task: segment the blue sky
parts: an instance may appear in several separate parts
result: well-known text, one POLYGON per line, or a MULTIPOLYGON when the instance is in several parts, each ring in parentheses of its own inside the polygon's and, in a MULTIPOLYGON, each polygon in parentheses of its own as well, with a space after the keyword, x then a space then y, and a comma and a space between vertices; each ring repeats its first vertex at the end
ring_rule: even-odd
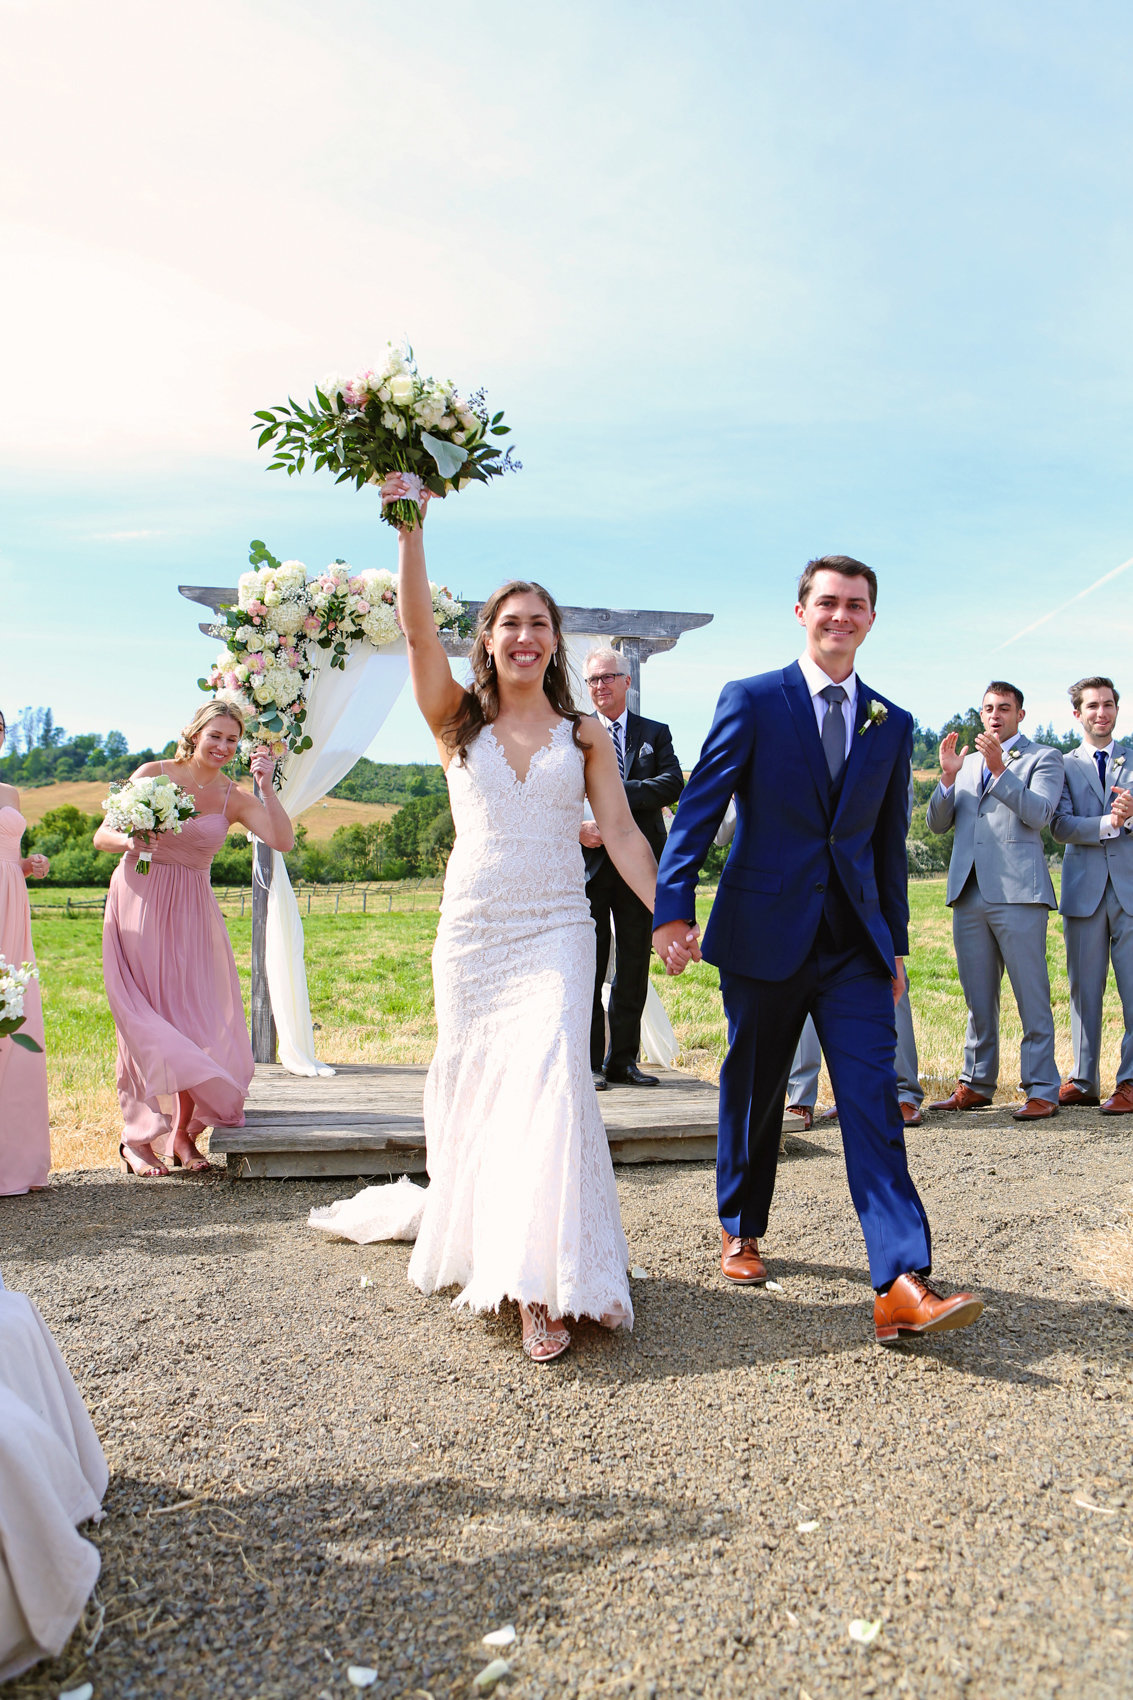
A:
MULTIPOLYGON (((721 683, 796 655, 793 582, 808 556, 837 549, 867 560, 882 578, 878 623, 862 656, 862 677, 933 725, 974 699, 993 673, 1020 684, 1034 719, 1069 723, 1064 687, 1085 671, 1111 672, 1128 689, 1131 571, 1019 638, 1024 629, 1133 557, 1130 499, 1133 14, 1118 4, 818 3, 493 5, 207 0, 178 10, 139 0, 3 0, 0 328, 7 403, 0 412, 0 549, 5 635, 0 707, 49 702, 69 731, 123 729, 134 745, 165 740, 200 700, 194 682, 213 653, 177 583, 234 583, 252 536, 311 565, 392 563, 393 543, 372 502, 319 477, 269 478, 246 425, 253 409, 310 389, 323 371, 372 361, 389 337, 411 336, 423 366, 506 407, 525 472, 433 510, 428 535, 432 575, 475 597, 513 573, 541 577, 564 603, 711 610, 714 622, 644 669, 643 709, 671 722, 683 762, 693 761, 721 683)), ((429 736, 404 700, 372 755, 430 760, 429 736)))

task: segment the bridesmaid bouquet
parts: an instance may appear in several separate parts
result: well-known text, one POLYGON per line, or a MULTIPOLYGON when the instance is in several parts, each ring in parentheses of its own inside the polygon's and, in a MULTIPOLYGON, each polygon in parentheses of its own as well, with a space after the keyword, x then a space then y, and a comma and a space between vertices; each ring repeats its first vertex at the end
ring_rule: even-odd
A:
MULTIPOLYGON (((180 834, 183 821, 196 814, 193 798, 164 774, 135 779, 113 789, 103 803, 106 825, 127 835, 148 835, 168 831, 180 834)), ((146 849, 140 852, 134 871, 148 876, 153 850, 146 849)))
POLYGON ((520 468, 521 463, 486 439, 510 434, 501 411, 489 416, 482 389, 464 401, 450 382, 420 377, 411 348, 403 350, 391 343, 381 367, 364 369, 349 378, 333 374, 324 379, 305 408, 294 402, 255 412, 258 447, 273 444, 270 470, 302 471, 308 460, 337 474, 336 482, 379 485, 391 471, 404 473, 410 497, 384 507, 382 516, 393 526, 415 527, 420 521, 420 498, 425 489, 436 497, 520 468))
POLYGON ((30 981, 39 977, 37 967, 26 962, 20 966, 11 965, 0 955, 0 1037, 11 1037, 15 1045, 37 1054, 43 1049, 31 1036, 18 1031, 24 1024, 24 995, 30 981))

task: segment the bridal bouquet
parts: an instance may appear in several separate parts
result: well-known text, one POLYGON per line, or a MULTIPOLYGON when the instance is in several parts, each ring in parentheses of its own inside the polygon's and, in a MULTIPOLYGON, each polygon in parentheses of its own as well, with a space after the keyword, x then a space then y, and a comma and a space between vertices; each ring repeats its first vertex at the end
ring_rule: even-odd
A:
POLYGON ((421 492, 442 496, 473 481, 483 482, 521 467, 510 448, 505 453, 487 438, 509 435, 502 411, 489 416, 482 389, 464 401, 450 382, 420 377, 411 348, 401 349, 390 343, 383 363, 345 378, 335 373, 324 379, 305 408, 294 402, 255 412, 258 446, 273 445, 270 469, 301 473, 308 460, 337 474, 336 481, 378 485, 394 470, 405 474, 411 497, 383 508, 383 517, 392 525, 412 527, 419 523, 421 492))
MULTIPOLYGON (((180 834, 183 821, 196 814, 195 804, 191 796, 166 776, 161 774, 133 780, 112 788, 111 793, 103 802, 106 825, 127 835, 148 835, 168 831, 180 834)), ((146 849, 140 852, 134 871, 148 876, 153 850, 146 849)))
MULTIPOLYGON (((226 642, 208 677, 197 683, 240 707, 247 731, 240 750, 246 760, 255 746, 265 744, 277 760, 289 751, 300 753, 311 747, 311 738, 303 731, 309 683, 319 664, 318 650, 327 651, 330 667, 344 669, 351 647, 359 641, 380 649, 396 643, 402 634, 397 615, 397 579, 385 569, 356 570, 340 559, 312 578, 301 561, 280 561, 257 539, 250 548, 251 569, 239 579, 237 605, 222 608, 223 622, 212 629, 226 642)), ((465 636, 470 624, 463 605, 444 586, 430 585, 437 629, 465 636)))
POLYGON ((9 963, 0 954, 0 1037, 11 1037, 14 1044, 37 1054, 43 1048, 29 1035, 18 1031, 24 1024, 24 998, 27 986, 34 979, 38 979, 38 970, 35 965, 27 963, 17 966, 9 963))

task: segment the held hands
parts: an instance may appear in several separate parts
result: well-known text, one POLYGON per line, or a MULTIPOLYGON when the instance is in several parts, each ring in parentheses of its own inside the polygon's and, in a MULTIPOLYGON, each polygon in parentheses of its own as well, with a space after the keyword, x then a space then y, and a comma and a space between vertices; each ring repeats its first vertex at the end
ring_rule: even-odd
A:
POLYGON ((939 751, 943 784, 947 789, 954 786, 966 756, 969 752, 969 747, 966 743, 961 750, 957 751, 958 735, 954 732, 948 734, 941 742, 939 751))
POLYGON ((665 965, 666 973, 672 976, 680 975, 691 960, 698 962, 702 959, 698 942, 700 927, 681 920, 664 923, 653 932, 653 946, 665 965))
POLYGON ((992 733, 982 732, 976 736, 975 743, 977 749, 981 754, 993 778, 997 777, 1003 773, 1006 765, 1002 746, 998 737, 992 733))
POLYGON ((895 958, 895 972, 892 978, 893 997, 895 1006, 899 1003, 902 995, 907 986, 907 975, 903 958, 895 958))
POLYGON ((594 820, 586 820, 581 823, 579 834, 579 840, 582 847, 592 849, 602 847, 603 841, 600 829, 594 820))
POLYGON ((1133 793, 1129 789, 1114 787, 1110 818, 1114 829, 1120 831, 1124 825, 1133 815, 1133 793))

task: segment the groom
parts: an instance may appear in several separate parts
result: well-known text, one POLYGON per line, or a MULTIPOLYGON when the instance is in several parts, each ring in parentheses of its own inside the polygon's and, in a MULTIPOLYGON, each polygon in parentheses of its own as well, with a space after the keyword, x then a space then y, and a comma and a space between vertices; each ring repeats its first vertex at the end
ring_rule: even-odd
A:
POLYGON ((874 695, 855 674, 855 654, 874 624, 877 581, 872 569, 845 555, 811 560, 799 581, 796 616, 806 633, 805 653, 789 667, 725 685, 697 766, 688 782, 658 868, 654 945, 672 974, 700 956, 694 907, 697 876, 734 792, 739 822, 705 934, 705 957, 718 967, 730 1042, 720 1079, 717 1197, 722 1230, 722 1272, 733 1281, 761 1284, 767 1277, 757 1241, 766 1230, 774 1186, 783 1102, 793 1054, 807 1014, 813 1016, 838 1104, 849 1185, 868 1249, 878 1341, 966 1326, 979 1316, 983 1302, 964 1292, 945 1299, 926 1284, 932 1260, 928 1220, 908 1172, 896 1077, 894 1003, 903 988, 908 919, 906 850, 912 723, 909 713, 874 695))

